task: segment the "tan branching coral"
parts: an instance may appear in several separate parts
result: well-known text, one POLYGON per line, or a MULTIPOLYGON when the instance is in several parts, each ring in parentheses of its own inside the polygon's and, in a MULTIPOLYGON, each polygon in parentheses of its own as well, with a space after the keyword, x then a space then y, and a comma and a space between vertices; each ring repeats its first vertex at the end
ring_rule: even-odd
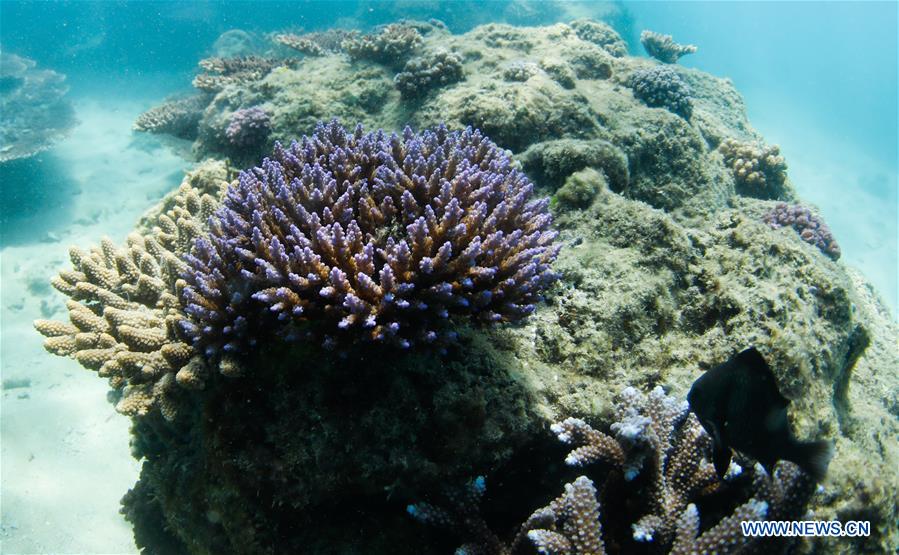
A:
POLYGON ((278 43, 298 51, 303 54, 310 56, 319 56, 324 54, 325 50, 318 44, 306 37, 292 34, 280 34, 275 36, 275 41, 278 43))
POLYGON ((198 66, 205 71, 193 79, 193 86, 198 89, 211 92, 216 92, 231 84, 241 84, 261 80, 275 67, 292 64, 291 60, 272 58, 266 58, 255 56, 247 56, 243 57, 223 58, 217 57, 207 58, 200 61, 198 66))
POLYGON ((141 114, 133 124, 133 130, 158 134, 168 134, 182 139, 193 140, 197 137, 197 130, 203 111, 208 105, 211 99, 209 95, 203 94, 199 94, 188 97, 170 100, 141 114))
POLYGON ((47 320, 37 320, 34 327, 47 338, 43 346, 51 353, 74 358, 83 366, 109 379, 110 385, 122 393, 116 407, 120 413, 134 416, 146 414, 156 406, 168 420, 176 416, 178 387, 185 390, 203 389, 206 372, 205 365, 189 344, 182 340, 177 323, 184 319, 178 298, 182 282, 178 279, 185 266, 180 256, 188 249, 193 238, 202 232, 205 221, 218 205, 218 201, 189 184, 189 175, 172 200, 172 206, 155 218, 152 229, 130 234, 124 247, 117 247, 109 238, 104 238, 99 246, 87 251, 72 247, 69 251, 73 269, 63 271, 51 281, 53 286, 68 297, 69 323, 47 320))
POLYGON ((384 65, 401 67, 409 56, 422 42, 422 36, 413 26, 402 23, 396 23, 387 25, 379 29, 376 33, 350 36, 342 42, 342 48, 352 59, 363 60, 370 60, 384 65))
POLYGON ((697 52, 697 47, 693 45, 683 45, 676 43, 671 35, 666 35, 647 30, 643 30, 640 36, 641 43, 648 54, 652 57, 664 63, 676 63, 680 57, 697 52))
POLYGON ((723 156, 726 164, 732 169, 736 182, 742 193, 751 196, 766 198, 777 198, 782 194, 787 178, 787 165, 778 145, 768 145, 746 142, 742 142, 729 138, 722 142, 719 149, 723 156))
POLYGON ((333 29, 322 32, 315 32, 298 35, 290 33, 276 34, 273 41, 298 51, 308 56, 319 56, 342 51, 342 45, 343 41, 349 38, 355 38, 357 33, 341 29, 333 29))

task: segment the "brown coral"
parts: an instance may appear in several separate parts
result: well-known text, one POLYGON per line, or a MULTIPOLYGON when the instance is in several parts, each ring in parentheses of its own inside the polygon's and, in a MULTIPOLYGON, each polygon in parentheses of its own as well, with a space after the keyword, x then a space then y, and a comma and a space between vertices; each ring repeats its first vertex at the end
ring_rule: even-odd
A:
POLYGON ((780 198, 784 192, 787 176, 787 165, 778 145, 766 145, 748 142, 741 142, 728 137, 718 148, 724 157, 725 162, 732 170, 738 187, 738 191, 748 196, 763 198, 780 198))
POLYGON ((174 197, 171 208, 157 217, 151 230, 129 234, 125 247, 119 248, 108 237, 88 252, 72 247, 70 254, 73 269, 60 272, 51 283, 70 299, 67 303, 71 324, 49 320, 35 321, 35 328, 47 338, 44 345, 49 352, 62 356, 71 356, 84 366, 109 379, 111 386, 122 393, 116 409, 125 415, 143 415, 157 406, 168 420, 175 417, 178 407, 172 396, 178 392, 175 384, 186 390, 202 388, 205 374, 202 361, 194 356, 193 348, 179 336, 177 323, 184 318, 177 296, 181 286, 179 276, 184 266, 180 257, 203 227, 203 223, 217 206, 217 201, 210 195, 201 193, 189 184, 190 175, 174 197))
POLYGON ((393 67, 400 67, 412 52, 422 43, 422 36, 413 26, 402 23, 396 23, 387 25, 379 29, 376 33, 350 36, 342 42, 342 49, 354 60, 368 60, 393 67))

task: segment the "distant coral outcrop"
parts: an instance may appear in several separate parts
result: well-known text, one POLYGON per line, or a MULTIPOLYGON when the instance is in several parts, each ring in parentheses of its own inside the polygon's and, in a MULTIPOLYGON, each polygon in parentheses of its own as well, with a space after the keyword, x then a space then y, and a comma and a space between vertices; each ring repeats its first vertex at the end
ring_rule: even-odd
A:
POLYGON ((641 31, 640 41, 646 51, 651 57, 664 63, 671 64, 675 63, 683 56, 697 52, 697 47, 693 45, 683 45, 676 43, 671 35, 666 35, 647 30, 641 31))
POLYGON ((0 104, 3 114, 0 124, 0 163, 32 156, 51 147, 54 143, 68 134, 76 123, 73 106, 64 97, 68 90, 64 75, 51 70, 37 69, 36 61, 0 50, 0 104))

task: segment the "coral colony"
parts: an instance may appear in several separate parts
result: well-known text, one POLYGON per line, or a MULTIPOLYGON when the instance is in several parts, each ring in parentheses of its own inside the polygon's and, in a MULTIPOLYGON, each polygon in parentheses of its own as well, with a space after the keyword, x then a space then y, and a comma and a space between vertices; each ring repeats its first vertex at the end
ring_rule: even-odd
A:
POLYGON ((797 232, 804 241, 817 247, 828 256, 834 260, 840 259, 841 251, 829 228, 823 220, 808 208, 800 205, 789 205, 785 203, 779 203, 764 216, 763 220, 775 230, 789 225, 797 232))
POLYGON ((462 315, 484 323, 516 321, 532 313, 543 292, 558 276, 549 268, 557 253, 547 199, 532 199, 533 184, 513 166, 508 155, 473 128, 453 133, 442 127, 417 134, 407 128, 402 135, 389 135, 381 131, 365 133, 360 125, 350 132, 335 121, 317 126, 314 134, 286 148, 279 145, 261 166, 241 173, 239 182, 228 189, 223 206, 214 216, 209 236, 198 239, 188 260, 189 267, 182 299, 191 322, 183 322, 185 332, 208 357, 224 352, 242 352, 255 343, 267 326, 286 339, 316 336, 328 347, 343 339, 390 343, 403 348, 450 337, 443 324, 452 315, 462 315))
POLYGON ((657 66, 652 68, 636 70, 629 80, 629 85, 634 91, 635 96, 651 107, 662 107, 687 119, 692 115, 692 107, 691 92, 688 85, 680 78, 676 71, 666 66, 657 66))
POLYGON ((691 54, 697 52, 697 47, 693 45, 683 45, 676 43, 671 35, 660 34, 649 30, 645 30, 641 32, 640 41, 647 53, 652 57, 664 63, 672 64, 677 62, 679 58, 685 55, 691 54))
MULTIPOLYGON (((740 521, 800 518, 815 489, 814 482, 791 463, 781 462, 771 476, 758 464, 746 471, 733 462, 723 481, 733 481, 745 473, 751 475, 753 495, 713 526, 700 532, 700 517, 695 501, 723 487, 709 459, 711 440, 686 405, 657 387, 646 396, 630 386, 620 393, 610 435, 594 429, 580 419, 569 418, 550 427, 559 440, 574 447, 564 460, 568 466, 581 468, 604 462, 615 470, 607 476, 607 482, 621 479, 635 485, 641 476, 640 494, 632 497, 637 506, 615 504, 618 520, 635 510, 638 518, 627 527, 609 529, 603 526, 602 496, 590 478, 582 475, 566 485, 562 495, 530 515, 508 545, 491 531, 480 515, 478 506, 487 488, 483 476, 473 480, 460 492, 448 492, 446 507, 424 502, 407 506, 407 513, 420 522, 448 529, 469 540, 456 553, 503 555, 522 552, 519 547, 530 543, 540 554, 604 554, 609 541, 623 552, 636 543, 652 544, 656 553, 731 553, 752 543, 755 549, 764 545, 771 549, 782 546, 788 539, 753 539, 742 535, 740 521)), ((613 491, 608 482, 600 491, 613 491)))
POLYGON ((265 110, 258 106, 245 109, 239 109, 232 114, 229 124, 225 132, 226 136, 231 144, 236 147, 254 147, 262 144, 271 132, 270 118, 265 110))

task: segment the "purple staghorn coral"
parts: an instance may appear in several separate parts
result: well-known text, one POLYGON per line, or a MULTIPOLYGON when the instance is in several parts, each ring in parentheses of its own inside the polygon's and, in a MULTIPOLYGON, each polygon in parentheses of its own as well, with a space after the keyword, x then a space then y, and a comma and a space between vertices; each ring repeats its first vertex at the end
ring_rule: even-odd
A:
POLYGON ((792 226, 804 241, 816 246, 828 256, 834 260, 838 260, 841 255, 841 250, 825 222, 808 208, 800 205, 789 205, 785 203, 779 203, 764 216, 763 220, 775 230, 785 226, 792 226))
POLYGON ((243 351, 255 344, 260 334, 274 332, 284 339, 319 338, 327 348, 342 340, 383 342, 405 348, 415 343, 433 343, 453 337, 444 326, 451 314, 486 323, 516 321, 532 313, 544 290, 559 277, 549 268, 557 254, 547 199, 532 199, 533 185, 504 152, 474 128, 452 133, 443 126, 417 134, 408 128, 401 135, 345 129, 336 121, 318 124, 313 134, 285 148, 279 144, 261 166, 242 172, 238 182, 227 190, 223 206, 212 218, 208 237, 197 239, 189 256, 182 301, 190 320, 183 329, 206 356, 243 351))
POLYGON ((232 115, 225 133, 230 143, 237 147, 249 147, 258 146, 265 141, 271 131, 271 122, 268 113, 260 107, 255 106, 250 108, 237 110, 232 115))

